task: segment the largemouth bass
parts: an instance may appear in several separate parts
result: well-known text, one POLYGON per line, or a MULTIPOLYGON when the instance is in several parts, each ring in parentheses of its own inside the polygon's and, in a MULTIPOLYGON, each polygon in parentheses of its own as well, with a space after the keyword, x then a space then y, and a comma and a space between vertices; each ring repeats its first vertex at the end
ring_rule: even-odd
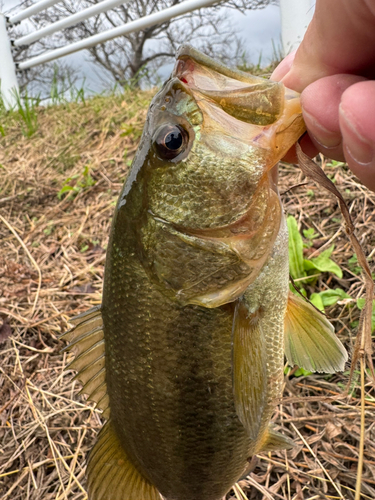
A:
POLYGON ((65 334, 76 357, 69 367, 77 370, 83 389, 102 411, 106 422, 87 461, 89 500, 157 500, 162 496, 168 500, 219 500, 248 469, 248 459, 256 453, 292 447, 290 440, 270 427, 271 416, 282 395, 284 351, 290 363, 315 371, 343 370, 347 355, 327 320, 308 304, 288 292, 288 236, 272 168, 304 131, 298 94, 279 84, 225 67, 186 45, 179 50, 173 74, 151 102, 142 138, 115 211, 107 254, 102 305, 72 320, 76 326, 65 334))

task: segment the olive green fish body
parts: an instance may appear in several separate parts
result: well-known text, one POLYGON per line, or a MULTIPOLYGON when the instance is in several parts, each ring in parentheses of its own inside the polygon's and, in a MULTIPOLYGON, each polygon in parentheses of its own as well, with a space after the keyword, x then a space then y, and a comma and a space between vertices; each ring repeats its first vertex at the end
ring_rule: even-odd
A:
POLYGON ((104 333, 111 333, 106 340, 107 376, 108 393, 111 401, 111 418, 121 443, 140 472, 167 498, 190 499, 216 499, 221 497, 245 470, 251 442, 236 414, 233 399, 231 351, 233 311, 232 305, 209 309, 194 305, 182 306, 163 295, 146 273, 137 255, 137 251, 133 248, 127 253, 111 257, 111 263, 124 280, 122 285, 114 284, 112 293, 106 288, 102 311, 105 328, 104 333))
MULTIPOLYGON (((237 414, 233 396, 232 342, 237 302, 214 308, 181 304, 162 293, 162 286, 143 256, 154 236, 160 237, 159 231, 169 232, 161 223, 147 223, 147 248, 141 245, 144 228, 133 217, 125 202, 119 210, 116 216, 107 264, 102 310, 106 343, 107 373, 107 385, 111 406, 111 419, 120 441, 136 467, 166 498, 215 500, 222 497, 236 480, 245 472, 260 436, 266 432, 276 397, 280 397, 282 371, 283 341, 280 327, 285 313, 286 301, 279 301, 280 295, 287 297, 288 269, 286 257, 287 241, 284 227, 275 245, 275 256, 247 291, 242 299, 250 313, 258 311, 262 304, 270 304, 271 314, 266 307, 259 322, 264 324, 266 342, 264 346, 267 366, 265 400, 258 440, 249 437, 237 414), (150 236, 150 227, 154 227, 156 234, 150 236)), ((173 246, 166 258, 173 259, 173 246)))
POLYGON ((284 348, 290 363, 317 370, 342 370, 347 356, 326 319, 298 298, 288 296, 288 238, 279 197, 271 169, 304 130, 298 95, 280 85, 228 68, 185 46, 180 51, 172 76, 152 101, 141 141, 116 208, 107 254, 102 305, 72 320, 77 325, 65 335, 76 356, 69 366, 77 370, 84 391, 102 410, 106 421, 87 463, 89 500, 159 500, 161 495, 168 500, 219 500, 248 469, 248 459, 258 452, 286 448, 292 443, 269 426, 272 413, 282 394, 284 348))

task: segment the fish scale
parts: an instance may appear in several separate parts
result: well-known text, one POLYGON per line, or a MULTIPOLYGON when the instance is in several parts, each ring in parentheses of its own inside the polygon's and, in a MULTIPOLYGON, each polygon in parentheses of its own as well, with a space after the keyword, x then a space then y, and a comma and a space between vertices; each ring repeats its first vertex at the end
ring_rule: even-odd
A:
POLYGON ((232 308, 227 306, 210 310, 198 306, 182 307, 168 301, 151 282, 139 264, 136 274, 137 288, 133 287, 134 280, 126 280, 127 273, 133 275, 137 265, 137 259, 123 261, 119 255, 116 266, 117 272, 124 277, 123 285, 114 287, 114 297, 105 291, 102 314, 105 325, 111 333, 106 352, 110 369, 107 373, 108 394, 113 403, 111 415, 121 415, 119 421, 112 417, 114 427, 127 443, 127 452, 134 455, 144 471, 156 471, 156 475, 148 472, 149 479, 165 497, 187 498, 188 492, 202 488, 202 477, 215 498, 223 496, 227 487, 214 488, 218 470, 225 472, 229 479, 219 483, 232 484, 244 470, 250 445, 243 427, 235 412, 232 391, 231 352, 232 308), (177 492, 169 485, 176 477, 189 478, 188 484, 183 480, 177 492), (123 294, 126 298, 127 310, 110 305, 121 301, 123 294), (125 322, 128 328, 126 339, 121 334, 122 326, 125 322), (238 457, 230 468, 231 454, 236 450, 238 457), (122 362, 123 358, 129 360, 125 366, 122 362), (238 443, 243 452, 238 455, 238 443))

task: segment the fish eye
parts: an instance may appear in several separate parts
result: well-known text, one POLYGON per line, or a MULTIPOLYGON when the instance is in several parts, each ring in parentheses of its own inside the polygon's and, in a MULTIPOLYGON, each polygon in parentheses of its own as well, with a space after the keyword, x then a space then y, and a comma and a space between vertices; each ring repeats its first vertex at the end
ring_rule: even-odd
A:
POLYGON ((189 136, 186 130, 182 127, 178 125, 167 125, 161 127, 157 132, 154 143, 158 154, 161 159, 168 159, 168 160, 176 158, 179 154, 185 150, 188 143, 189 136))

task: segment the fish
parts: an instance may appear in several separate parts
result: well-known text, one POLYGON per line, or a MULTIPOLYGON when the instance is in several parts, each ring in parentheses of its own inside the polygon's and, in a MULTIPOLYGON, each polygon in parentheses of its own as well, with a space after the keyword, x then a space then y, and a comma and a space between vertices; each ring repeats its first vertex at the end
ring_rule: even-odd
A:
POLYGON ((249 469, 249 459, 258 453, 291 448, 294 443, 269 423, 282 396, 284 353, 289 363, 313 371, 342 372, 348 356, 327 318, 308 303, 289 291, 288 234, 278 191, 275 166, 305 130, 298 94, 278 83, 227 67, 185 44, 178 51, 172 74, 151 102, 140 142, 115 210, 106 257, 102 304, 72 319, 73 328, 63 335, 70 344, 64 349, 76 355, 67 368, 76 370, 83 392, 103 413, 104 425, 87 460, 88 499, 93 500, 220 500, 249 469))

